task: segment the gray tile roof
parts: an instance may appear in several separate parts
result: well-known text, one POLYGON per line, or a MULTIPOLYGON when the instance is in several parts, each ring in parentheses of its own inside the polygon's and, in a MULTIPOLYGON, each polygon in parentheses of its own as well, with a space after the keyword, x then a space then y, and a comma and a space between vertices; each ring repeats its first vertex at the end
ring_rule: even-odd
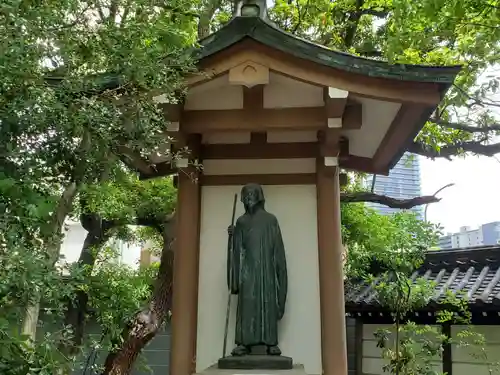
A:
MULTIPOLYGON (((420 277, 435 283, 434 293, 428 302, 427 309, 438 309, 443 303, 449 291, 461 298, 467 299, 469 304, 479 309, 490 308, 500 309, 500 246, 490 246, 464 249, 429 251, 423 265, 411 275, 411 279, 414 283, 420 277)), ((370 309, 375 310, 383 308, 378 304, 376 285, 381 281, 380 277, 370 284, 356 283, 350 281, 346 283, 345 292, 346 310, 370 309)))

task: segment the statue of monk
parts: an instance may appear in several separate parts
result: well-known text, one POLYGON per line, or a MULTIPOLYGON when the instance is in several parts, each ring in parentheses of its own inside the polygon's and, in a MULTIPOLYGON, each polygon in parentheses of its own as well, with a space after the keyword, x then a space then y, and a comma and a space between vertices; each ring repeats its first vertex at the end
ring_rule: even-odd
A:
POLYGON ((241 201, 244 205, 245 213, 238 218, 235 226, 228 229, 233 235, 233 252, 228 258, 228 283, 232 294, 238 294, 238 299, 235 338, 236 347, 232 352, 232 356, 242 356, 250 353, 252 347, 266 345, 268 355, 281 355, 281 351, 278 345, 278 322, 284 315, 287 292, 287 271, 285 253, 283 241, 277 218, 265 210, 265 201, 262 187, 257 184, 247 184, 241 190, 241 201))

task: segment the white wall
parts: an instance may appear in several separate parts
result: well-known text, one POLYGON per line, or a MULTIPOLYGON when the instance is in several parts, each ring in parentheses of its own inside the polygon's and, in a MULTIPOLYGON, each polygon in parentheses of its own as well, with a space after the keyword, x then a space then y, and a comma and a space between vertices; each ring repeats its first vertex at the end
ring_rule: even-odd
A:
MULTIPOLYGON (((313 184, 299 186, 263 186, 267 210, 277 216, 282 232, 286 251, 289 283, 286 309, 284 318, 280 323, 279 342, 284 355, 292 357, 296 364, 304 364, 307 374, 321 374, 321 344, 317 239, 316 188, 313 184)), ((222 354, 227 295, 226 274, 227 228, 230 223, 234 193, 240 193, 241 186, 204 186, 202 190, 200 242, 200 257, 197 340, 197 373, 216 363, 222 354)), ((233 297, 228 342, 228 351, 234 347, 234 337, 236 297, 233 297)), ((238 200, 237 217, 243 213, 242 204, 238 200)))
POLYGON ((63 262, 72 263, 77 261, 80 255, 84 240, 88 232, 78 223, 71 222, 67 224, 64 233, 64 237, 61 246, 60 254, 63 262))
MULTIPOLYGON (((60 254, 61 258, 60 263, 72 263, 78 261, 87 232, 78 222, 70 222, 66 224, 63 241, 62 241, 60 254)), ((110 246, 115 246, 120 253, 119 259, 116 259, 121 263, 133 267, 138 267, 138 263, 140 256, 141 247, 137 244, 129 244, 121 241, 117 241, 114 243, 109 243, 110 246)))
POLYGON ((452 338, 458 342, 462 341, 474 344, 473 343, 475 336, 468 338, 463 335, 464 331, 469 331, 476 332, 482 335, 486 342, 484 346, 478 346, 472 345, 468 346, 456 344, 452 346, 452 355, 453 363, 452 367, 453 375, 487 375, 500 374, 500 326, 476 326, 472 327, 458 326, 452 326, 452 338))
MULTIPOLYGON (((363 356, 362 361, 362 374, 367 375, 375 375, 384 374, 383 367, 389 362, 382 358, 382 350, 376 346, 377 344, 377 340, 374 335, 375 332, 380 329, 387 329, 394 333, 393 325, 383 325, 363 324, 363 345, 362 352, 363 356)), ((435 371, 442 373, 442 359, 438 356, 433 359, 432 364, 435 371)), ((452 373, 455 375, 462 375, 460 374, 452 373)), ((393 339, 389 341, 393 343, 393 339)))

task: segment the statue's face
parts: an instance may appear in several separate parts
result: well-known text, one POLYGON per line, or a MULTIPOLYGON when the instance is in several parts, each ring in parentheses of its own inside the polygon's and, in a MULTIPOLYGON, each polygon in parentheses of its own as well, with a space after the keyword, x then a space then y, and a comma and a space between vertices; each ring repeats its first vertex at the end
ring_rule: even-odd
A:
POLYGON ((242 192, 242 194, 241 199, 243 204, 247 207, 252 208, 259 203, 260 198, 259 197, 259 193, 257 189, 253 187, 245 187, 242 192))

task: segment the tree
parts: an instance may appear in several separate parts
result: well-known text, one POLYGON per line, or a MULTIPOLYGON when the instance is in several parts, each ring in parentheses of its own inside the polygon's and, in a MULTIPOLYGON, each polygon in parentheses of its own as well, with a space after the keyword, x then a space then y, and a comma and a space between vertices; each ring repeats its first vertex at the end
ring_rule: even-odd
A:
MULTIPOLYGON (((94 216, 101 218, 100 223, 106 223, 109 228, 105 233, 110 237, 112 227, 119 229, 128 224, 142 225, 149 229, 143 230, 140 234, 149 241, 155 240, 155 236, 159 237, 161 252, 160 264, 153 284, 151 299, 128 319, 122 333, 114 338, 115 344, 105 360, 105 374, 128 373, 132 367, 136 358, 144 346, 151 340, 161 327, 171 307, 171 292, 173 272, 173 251, 172 244, 174 237, 173 229, 175 224, 174 212, 176 192, 173 187, 171 178, 167 178, 145 181, 140 181, 134 176, 129 176, 129 179, 116 183, 99 184, 87 190, 85 194, 88 200, 85 209, 94 216)), ((73 309, 68 309, 68 314, 73 313, 77 319, 73 321, 79 332, 83 332, 83 322, 81 314, 86 311, 87 295, 82 293, 81 298, 73 309)), ((83 247, 82 256, 90 250, 95 254, 96 248, 90 249, 83 247)), ((92 262, 86 262, 88 272, 92 267, 92 262)), ((98 233, 103 233, 101 228, 98 233)))
MULTIPOLYGON (((148 154, 157 150, 164 128, 162 112, 151 100, 152 93, 160 92, 170 96, 180 87, 182 74, 190 69, 189 57, 184 50, 194 41, 189 31, 193 26, 190 16, 181 14, 186 5, 181 1, 168 7, 151 7, 148 1, 129 3, 114 1, 105 9, 99 4, 82 1, 68 1, 57 3, 46 3, 29 6, 21 2, 5 3, 0 8, 2 43, 6 52, 2 55, 0 67, 2 76, 0 103, 2 142, 0 153, 2 172, 6 178, 28 179, 46 190, 48 196, 59 195, 55 208, 45 213, 44 230, 40 233, 50 262, 55 263, 58 257, 63 223, 71 212, 74 201, 82 187, 103 178, 121 158, 132 164, 133 158, 142 153, 148 154)), ((36 300, 27 309, 24 331, 34 337, 39 306, 36 300)))
MULTIPOLYGON (((78 262, 78 266, 83 273, 83 286, 87 285, 90 281, 95 264, 101 250, 111 238, 117 238, 127 241, 139 239, 143 242, 157 241, 157 236, 163 244, 163 224, 169 221, 174 211, 176 193, 171 178, 165 178, 146 181, 140 181, 134 174, 124 173, 121 177, 111 181, 101 181, 97 184, 86 186, 80 193, 80 223, 88 232, 82 247, 78 262), (127 228, 132 225, 145 227, 151 229, 132 232, 127 228)), ((80 288, 75 299, 68 302, 65 323, 72 328, 74 335, 73 345, 69 353, 78 353, 83 338, 86 316, 88 308, 88 295, 84 288, 80 288)))

